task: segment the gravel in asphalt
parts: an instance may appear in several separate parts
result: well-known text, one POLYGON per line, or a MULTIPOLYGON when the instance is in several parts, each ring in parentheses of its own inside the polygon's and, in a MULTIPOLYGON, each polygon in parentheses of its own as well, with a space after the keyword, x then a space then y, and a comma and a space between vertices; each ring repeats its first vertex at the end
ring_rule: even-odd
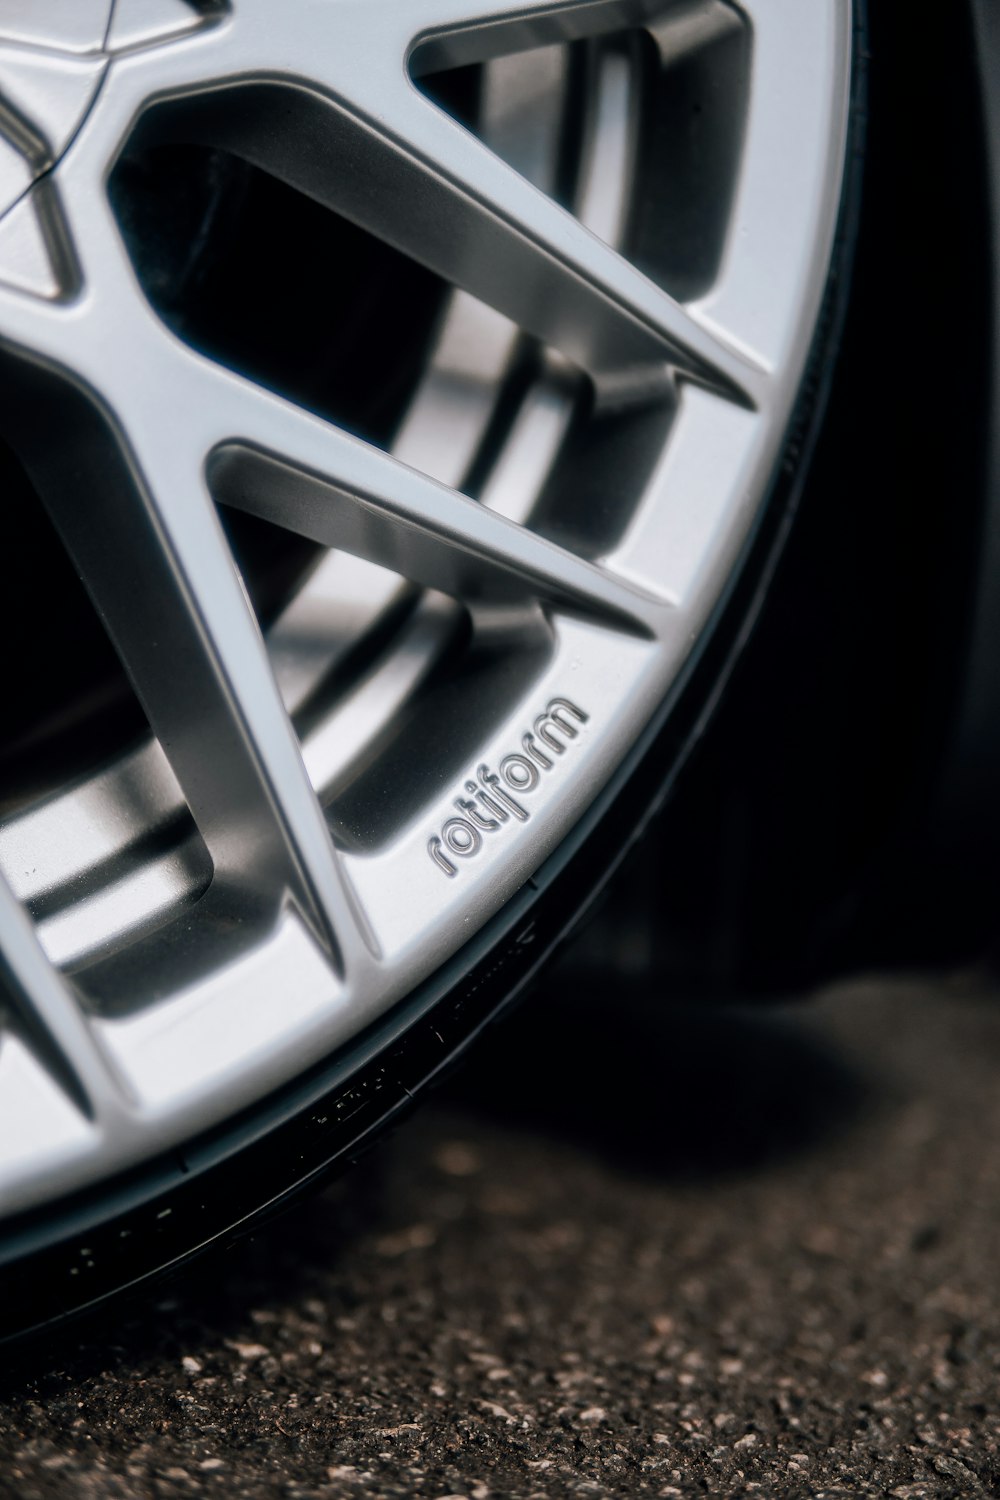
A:
POLYGON ((857 981, 794 1007, 752 1009, 668 1006, 655 992, 582 980, 564 968, 506 1025, 449 1088, 346 1178, 228 1251, 207 1258, 141 1304, 113 1308, 91 1329, 7 1376, 0 1408, 0 1486, 19 1500, 163 1497, 441 1497, 823 1496, 964 1497, 1000 1493, 1000 996, 982 976, 857 981))

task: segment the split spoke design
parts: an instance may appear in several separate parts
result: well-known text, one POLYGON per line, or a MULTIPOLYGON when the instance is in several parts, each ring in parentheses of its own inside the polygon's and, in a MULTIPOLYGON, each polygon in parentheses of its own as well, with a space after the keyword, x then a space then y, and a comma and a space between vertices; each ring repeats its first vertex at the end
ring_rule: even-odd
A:
MULTIPOLYGON (((200 93, 218 53, 227 60, 216 104, 206 107, 205 133, 338 212, 497 311, 590 374, 601 397, 618 403, 662 397, 674 370, 752 408, 761 405, 768 372, 670 296, 418 91, 406 73, 408 55, 418 64, 469 61, 549 40, 565 40, 647 22, 664 10, 663 0, 590 0, 521 6, 478 4, 476 0, 390 0, 373 27, 368 0, 295 0, 275 29, 270 0, 242 0, 223 27, 170 49, 167 94, 200 93), (243 85, 259 90, 252 103, 233 104, 233 89, 243 85), (233 44, 217 47, 231 26, 233 44), (422 35, 437 39, 411 48, 422 35)), ((119 91, 129 110, 137 107, 143 84, 142 60, 124 59, 119 91)))
POLYGON ((126 664, 155 731, 166 751, 221 877, 241 882, 252 871, 255 886, 290 889, 347 966, 359 957, 360 933, 323 816, 307 777, 299 749, 272 676, 264 645, 238 577, 203 478, 203 456, 166 435, 137 447, 137 422, 129 423, 122 488, 107 499, 118 510, 118 532, 133 567, 124 575, 95 535, 93 509, 84 525, 62 505, 55 516, 126 664))
MULTIPOLYGON (((120 361, 106 368, 101 333, 107 318, 99 286, 90 304, 64 320, 62 351, 77 355, 73 375, 91 394, 61 397, 60 420, 75 431, 75 441, 54 449, 43 430, 26 433, 25 455, 31 474, 115 643, 212 856, 217 881, 241 883, 250 878, 259 895, 291 893, 343 970, 368 964, 370 945, 364 922, 346 886, 323 814, 307 776, 297 741, 276 687, 261 636, 205 482, 206 436, 205 387, 176 381, 185 355, 144 307, 122 264, 117 267, 115 317, 130 324, 120 361), (163 391, 172 392, 169 414, 156 406, 163 391), (72 473, 64 469, 63 451, 74 453, 72 473)), ((123 253, 109 234, 102 245, 105 264, 113 268, 123 253)), ((37 330, 51 330, 51 313, 45 311, 37 330)))
POLYGON ((590 373, 600 393, 617 400, 655 397, 666 381, 668 366, 753 406, 760 400, 761 372, 739 352, 725 344, 625 259, 505 163, 464 128, 413 91, 400 95, 396 125, 407 145, 366 129, 366 177, 384 190, 354 197, 349 180, 338 184, 339 209, 449 281, 479 298, 590 373), (403 218, 397 212, 400 201, 418 205, 403 218))
POLYGON ((491 307, 590 374, 601 397, 616 402, 655 400, 667 390, 673 369, 750 407, 761 404, 767 375, 751 358, 711 329, 433 103, 393 70, 380 80, 383 108, 373 117, 358 92, 359 77, 369 84, 371 67, 387 71, 384 57, 373 57, 362 70, 343 68, 334 54, 323 57, 325 91, 310 83, 287 99, 280 90, 273 107, 297 116, 301 133, 278 131, 267 108, 231 129, 232 147, 491 307), (299 135, 311 142, 309 151, 299 149, 299 135))
POLYGON ((318 542, 375 561, 406 578, 471 604, 539 600, 642 635, 652 635, 662 623, 663 605, 626 582, 345 434, 309 424, 283 424, 280 452, 268 453, 235 442, 220 449, 211 468, 218 498, 318 542))
POLYGON ((663 624, 664 606, 637 588, 286 401, 184 351, 188 385, 199 390, 217 436, 208 475, 217 498, 327 546, 339 548, 390 568, 409 580, 443 592, 469 604, 537 599, 639 634, 653 634, 663 624))

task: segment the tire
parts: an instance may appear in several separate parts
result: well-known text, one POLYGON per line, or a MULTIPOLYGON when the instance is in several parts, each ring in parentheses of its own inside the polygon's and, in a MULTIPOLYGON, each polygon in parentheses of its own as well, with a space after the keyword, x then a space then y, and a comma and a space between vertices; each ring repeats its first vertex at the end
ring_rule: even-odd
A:
MULTIPOLYGON (((228 1081, 213 1103, 182 1113, 177 1105, 176 1128, 150 1125, 154 1112, 112 1045, 121 1024, 138 1016, 143 1027, 183 1002, 184 989, 166 988, 139 1004, 137 964, 153 953, 165 974, 169 960, 190 984, 203 984, 208 959, 245 950, 219 948, 260 919, 265 882, 278 858, 270 841, 274 802, 286 845, 296 857, 281 880, 281 912, 292 904, 309 950, 321 949, 345 985, 354 961, 344 926, 352 911, 349 882, 331 887, 336 919, 324 930, 308 798, 297 781, 291 794, 246 727, 256 703, 244 715, 219 708, 205 683, 217 682, 205 666, 207 636, 209 648, 231 626, 208 605, 200 635, 192 634, 190 608, 175 607, 173 599, 204 563, 186 536, 174 535, 177 521, 144 479, 144 459, 128 455, 129 425, 100 390, 88 345, 63 353, 69 337, 47 313, 41 332, 23 311, 24 299, 5 295, 0 281, 0 346, 7 360, 0 376, 18 431, 7 434, 17 457, 13 471, 33 504, 37 494, 126 668, 101 660, 103 702, 113 704, 100 721, 83 715, 75 693, 73 722, 94 763, 164 747, 185 802, 185 859, 193 893, 168 916, 130 918, 131 926, 80 956, 70 953, 60 965, 46 928, 46 896, 9 897, 2 913, 13 1036, 39 1066, 49 1082, 98 1133, 105 1129, 104 1151, 81 1161, 53 1150, 51 1175, 19 1178, 0 1223, 0 1263, 7 1295, 0 1313, 0 1335, 12 1339, 85 1310, 232 1234, 241 1232, 333 1171, 346 1167, 409 1108, 522 993, 539 968, 581 918, 672 788, 697 743, 760 609, 801 493, 812 445, 821 421, 847 297, 861 166, 863 50, 857 16, 830 0, 828 28, 836 142, 821 141, 828 170, 822 206, 811 219, 808 294, 788 318, 794 355, 771 377, 783 400, 760 394, 731 345, 714 345, 709 319, 670 335, 669 389, 651 386, 649 370, 632 368, 632 352, 643 353, 647 332, 602 311, 604 304, 581 302, 582 342, 572 318, 578 303, 560 320, 545 307, 539 312, 513 275, 501 286, 492 272, 494 254, 507 254, 516 263, 518 244, 508 235, 478 261, 474 242, 468 275, 475 291, 492 294, 532 334, 579 352, 592 380, 585 396, 574 395, 558 452, 569 454, 568 474, 584 494, 588 467, 608 481, 607 457, 649 448, 650 459, 635 482, 646 492, 656 444, 679 441, 671 424, 681 425, 682 399, 713 413, 724 402, 751 414, 733 419, 733 431, 763 430, 751 505, 742 503, 703 570, 689 629, 658 677, 658 688, 607 749, 597 738, 590 780, 531 824, 532 846, 513 844, 528 826, 529 793, 569 762, 594 717, 590 701, 564 692, 535 700, 542 710, 504 761, 483 761, 508 768, 506 792, 496 773, 467 784, 475 800, 456 798, 457 818, 427 822, 428 786, 406 787, 399 828, 419 824, 425 851, 419 869, 434 896, 459 889, 468 874, 471 938, 427 937, 409 971, 418 981, 392 991, 387 981, 369 1009, 356 1008, 352 1028, 333 1047, 310 1036, 280 1069, 258 1065, 252 1086, 228 1081), (67 504, 67 473, 49 435, 55 418, 77 474, 90 462, 109 497, 86 508, 67 504), (149 643, 156 647, 159 600, 165 599, 163 637, 176 655, 165 674, 149 643), (180 743, 191 724, 213 728, 192 761, 180 743), (507 864, 497 855, 495 875, 479 881, 473 858, 487 857, 502 841, 507 864), (278 786, 262 812, 256 800, 234 835, 241 798, 278 786), (106 524, 122 529, 109 564, 106 524), (607 351, 628 348, 622 374, 607 351), (122 559, 134 563, 134 578, 121 583, 122 559), (188 692, 200 711, 185 706, 188 692)), ((314 128, 302 102, 262 77, 234 112, 226 98, 185 71, 209 44, 193 22, 172 56, 179 58, 177 81, 158 79, 155 103, 139 62, 149 38, 102 40, 101 62, 111 82, 86 116, 49 181, 40 181, 0 219, 0 273, 5 223, 38 194, 38 222, 62 214, 72 243, 77 163, 86 162, 90 139, 113 139, 109 217, 92 231, 101 245, 111 222, 119 233, 145 306, 169 332, 171 350, 184 343, 205 351, 246 380, 279 385, 280 394, 299 407, 320 404, 296 349, 295 370, 277 375, 280 307, 264 337, 234 332, 233 308, 219 310, 219 277, 231 277, 234 243, 275 212, 274 189, 258 180, 262 161, 311 199, 321 190, 301 178, 300 167, 269 156, 277 107, 305 112, 295 127, 314 128), (164 225, 179 218, 187 227, 171 244, 164 225), (135 125, 134 79, 144 104, 135 125)), ((639 637, 660 640, 635 602, 592 559, 619 556, 620 537, 598 515, 589 534, 574 531, 563 490, 550 477, 531 519, 568 559, 561 574, 549 554, 520 553, 506 531, 485 531, 475 543, 487 561, 458 566, 443 542, 410 542, 416 511, 407 512, 402 528, 387 506, 370 529, 344 522, 335 537, 306 479, 292 484, 262 450, 224 441, 211 451, 211 499, 226 507, 227 533, 277 670, 275 641, 293 589, 316 576, 317 546, 370 547, 381 566, 400 558, 400 571, 422 587, 453 593, 473 618, 472 635, 487 644, 469 669, 466 632, 446 641, 420 692, 426 696, 385 729, 327 800, 317 786, 338 851, 361 854, 371 807, 372 763, 379 788, 407 780, 397 742, 409 753, 408 724, 424 733, 441 718, 422 709, 454 702, 470 680, 461 671, 502 684, 512 630, 530 662, 550 649, 538 602, 598 630, 620 630, 623 662, 639 637), (274 543, 272 498, 278 492, 298 539, 294 546, 274 543), (574 559, 582 555, 591 572, 579 571, 574 559)), ((698 13, 704 23, 694 64, 670 51, 677 38, 655 15, 638 42, 568 31, 531 33, 562 56, 561 134, 570 122, 600 162, 583 100, 591 99, 594 77, 641 79, 639 103, 631 105, 637 154, 650 138, 658 151, 679 120, 657 103, 659 71, 649 84, 653 35, 658 69, 681 68, 673 74, 674 95, 696 114, 716 75, 733 88, 740 68, 767 61, 768 28, 786 0, 760 0, 751 17, 709 2, 698 13)), ((434 316, 417 316, 394 376, 398 389, 365 409, 365 444, 349 446, 344 462, 400 439, 426 367, 425 353, 455 308, 437 302, 420 273, 354 239, 354 228, 369 228, 367 214, 388 235, 381 198, 374 210, 343 187, 341 250, 378 288, 405 286, 405 306, 425 296, 434 316)), ((632 253, 674 299, 671 308, 699 305, 723 273, 729 227, 691 213, 673 262, 656 261, 655 245, 663 238, 656 195, 629 204, 620 232, 632 253)), ((471 131, 482 128, 483 99, 493 86, 488 69, 503 55, 506 44, 501 26, 422 36, 414 69, 429 76, 428 93, 471 131)), ((553 390, 573 380, 566 364, 520 336, 462 488, 488 505, 490 466, 526 408, 527 392, 547 380, 553 390)), ((25 790, 23 763, 12 764, 12 844, 21 855, 27 832, 61 796, 75 795, 88 769, 65 765, 54 752, 48 785, 25 790)), ((739 132, 729 120, 708 138, 715 169, 728 183, 730 208, 752 159, 745 119, 739 132)), ((440 616, 453 622, 454 606, 393 595, 388 622, 368 650, 382 650, 386 630, 418 618, 419 629, 437 630, 440 616)), ((86 304, 86 279, 53 257, 50 230, 48 274, 65 277, 51 301, 86 304)), ((556 140, 556 170, 548 189, 586 219, 580 184, 568 189, 564 180, 568 147, 556 140)), ((303 991, 299 979, 272 968, 267 1015, 303 991)), ((431 224, 418 244, 420 253, 435 271, 457 265, 431 224)), ((407 180, 398 156, 372 156, 366 170, 385 173, 385 191, 407 180)), ((339 390, 326 420, 363 426, 350 390, 339 390)), ((154 851, 163 833, 155 829, 133 836, 127 856, 134 866, 154 851)), ((591 241, 560 240, 568 263, 590 266, 591 241)), ((454 236, 465 234, 464 198, 444 198, 454 236)), ((171 1078, 166 1051, 157 1059, 154 1038, 151 1099, 160 1078, 171 1078)), ((240 706, 240 682, 249 689, 272 680, 252 672, 244 679, 225 678, 240 706)), ((206 523, 196 534, 209 559, 221 533, 206 523)), ((422 489, 413 503, 434 509, 439 491, 422 489)), ((504 134, 488 140, 498 154, 517 149, 504 134)), ((649 184, 649 159, 635 165, 634 183, 649 184)), ((32 743, 54 740, 50 713, 32 743)), ((677 176, 690 178, 692 159, 675 157, 677 176)), ((338 327, 351 321, 345 299, 336 302, 338 327)), ((497 176, 496 194, 513 193, 512 177, 497 176)), ((294 724, 309 749, 307 711, 294 724)), ((383 315, 363 300, 366 327, 383 315)), ((360 682, 372 661, 352 662, 360 682)), ((543 273, 525 260, 527 282, 543 273)), ((637 8, 644 25, 657 7, 637 8)), ((11 70, 9 92, 16 95, 19 74, 11 70)), ((224 570, 203 575, 222 586, 224 570)), ((443 509, 440 530, 448 528, 452 512, 443 509)), ((0 92, 5 88, 3 52, 0 51, 0 92)), ((227 667, 222 645, 213 660, 227 667)), ((91 226, 79 227, 81 248, 91 226)), ((637 590, 634 600, 646 601, 649 591, 637 590)), ((57 913, 66 931, 70 924, 64 911, 57 913)))

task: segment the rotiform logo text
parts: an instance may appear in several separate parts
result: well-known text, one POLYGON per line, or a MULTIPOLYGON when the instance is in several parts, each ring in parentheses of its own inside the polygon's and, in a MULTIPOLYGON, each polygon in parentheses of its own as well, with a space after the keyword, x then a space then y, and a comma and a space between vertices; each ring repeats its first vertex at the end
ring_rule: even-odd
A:
POLYGON ((458 874, 458 861, 471 859, 480 852, 485 838, 495 834, 511 820, 527 822, 531 813, 522 803, 538 786, 543 776, 552 770, 589 716, 567 698, 551 699, 545 711, 535 719, 532 732, 525 733, 521 740, 522 751, 506 755, 500 762, 497 773, 484 763, 477 768, 477 779, 465 782, 466 796, 456 798, 454 803, 459 815, 448 819, 437 834, 428 839, 427 851, 434 864, 450 879, 458 874))

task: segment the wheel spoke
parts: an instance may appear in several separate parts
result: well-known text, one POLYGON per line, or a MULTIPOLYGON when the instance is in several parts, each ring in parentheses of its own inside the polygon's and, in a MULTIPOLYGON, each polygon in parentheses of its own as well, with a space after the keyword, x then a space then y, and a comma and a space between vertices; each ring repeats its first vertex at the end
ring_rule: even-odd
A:
POLYGON ((380 564, 419 584, 444 592, 471 605, 536 599, 644 635, 655 633, 663 604, 620 579, 374 449, 332 429, 308 435, 313 459, 323 467, 310 468, 305 444, 294 459, 231 443, 219 450, 212 466, 213 489, 222 501, 271 521, 329 547, 337 547, 380 564))
POLYGON ((427 202, 427 217, 412 215, 404 225, 383 224, 383 234, 395 231, 399 246, 492 306, 586 370, 613 394, 626 395, 632 386, 640 393, 655 389, 657 377, 667 363, 692 378, 755 406, 760 398, 762 371, 751 361, 697 321, 693 314, 646 278, 643 273, 510 167, 458 123, 413 91, 400 99, 400 129, 407 141, 408 171, 419 201, 427 202))
POLYGON ((117 1122, 127 1110, 127 1096, 99 1047, 68 982, 54 969, 41 947, 32 922, 4 879, 0 876, 0 990, 50 1073, 85 1116, 105 1127, 117 1122))
POLYGON ((664 0, 523 0, 517 5, 494 0, 403 0, 412 33, 418 39, 410 67, 416 73, 488 61, 492 58, 533 47, 570 42, 642 24, 664 10, 664 0))
POLYGON ((178 375, 202 415, 203 442, 213 450, 207 471, 214 498, 234 508, 252 513, 326 546, 339 548, 398 572, 401 576, 471 604, 539 600, 645 635, 655 634, 663 622, 664 604, 624 580, 494 512, 316 416, 175 344, 178 375))
POLYGON ((134 296, 120 297, 115 316, 131 318, 131 337, 123 337, 115 367, 103 369, 100 334, 109 316, 96 305, 72 329, 64 345, 81 356, 74 374, 93 388, 89 396, 68 393, 65 378, 42 377, 41 392, 17 365, 8 388, 17 400, 27 398, 22 450, 26 464, 112 637, 213 857, 216 878, 243 884, 249 871, 261 895, 289 892, 316 926, 342 966, 368 961, 365 922, 353 902, 269 666, 267 653, 205 483, 204 410, 198 406, 199 383, 177 384, 177 346, 134 296), (54 399, 67 438, 55 451, 45 437, 52 427, 29 414, 44 410, 50 423, 54 399), (154 405, 155 393, 172 391, 169 422, 154 405), (93 400, 98 385, 103 413, 93 400))
POLYGON ((274 880, 288 883, 336 947, 342 962, 356 955, 359 920, 342 882, 333 845, 272 675, 261 636, 235 570, 200 469, 164 452, 158 461, 146 456, 135 479, 133 545, 122 553, 133 576, 125 582, 110 559, 98 557, 83 538, 75 554, 86 553, 84 573, 137 686, 152 723, 167 752, 218 868, 241 879, 243 870, 270 871, 274 880))
POLYGON ((266 99, 218 124, 227 145, 484 302, 588 372, 604 399, 619 402, 657 399, 668 389, 672 368, 748 406, 760 405, 767 372, 668 294, 413 87, 379 52, 353 70, 332 52, 320 60, 326 75, 318 86, 303 75, 302 88, 272 90, 269 110, 266 99), (369 113, 374 68, 382 71, 379 115, 369 113), (272 109, 295 121, 295 128, 277 129, 272 109))

